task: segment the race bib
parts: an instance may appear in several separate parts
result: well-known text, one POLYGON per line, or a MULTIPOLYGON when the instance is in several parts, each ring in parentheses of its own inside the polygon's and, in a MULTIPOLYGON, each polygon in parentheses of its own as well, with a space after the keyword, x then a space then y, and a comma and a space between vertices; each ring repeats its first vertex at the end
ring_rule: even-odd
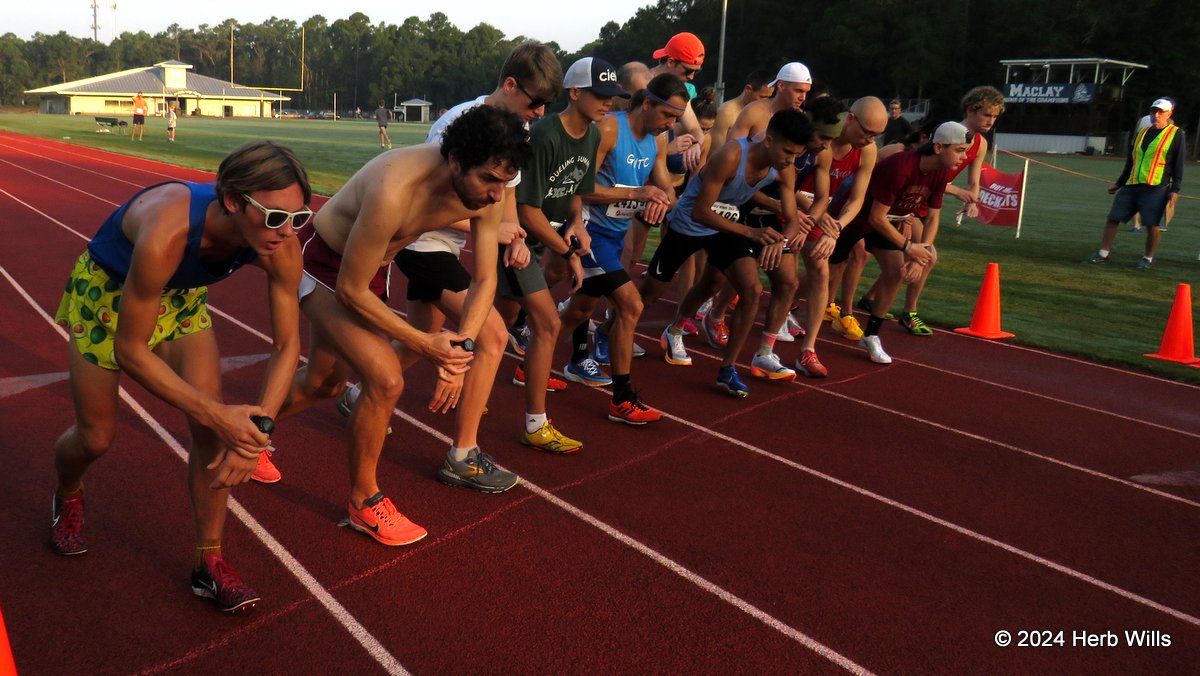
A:
POLYGON ((644 209, 645 203, 634 200, 626 200, 624 201, 612 203, 607 206, 606 215, 610 218, 620 220, 627 220, 631 219, 638 213, 644 209))
POLYGON ((732 221, 738 221, 741 212, 737 206, 715 200, 711 207, 712 211, 725 218, 732 221))

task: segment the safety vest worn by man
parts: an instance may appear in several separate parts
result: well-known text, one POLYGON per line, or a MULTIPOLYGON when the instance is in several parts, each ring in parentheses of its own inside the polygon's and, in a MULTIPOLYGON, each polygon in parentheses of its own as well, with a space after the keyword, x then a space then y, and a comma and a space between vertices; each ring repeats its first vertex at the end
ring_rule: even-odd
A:
POLYGON ((1169 151, 1178 130, 1176 125, 1170 124, 1159 133, 1150 143, 1147 147, 1143 148, 1143 141, 1150 128, 1143 129, 1138 133, 1133 148, 1133 156, 1132 167, 1127 183, 1128 185, 1141 184, 1153 186, 1160 184, 1163 177, 1169 151))

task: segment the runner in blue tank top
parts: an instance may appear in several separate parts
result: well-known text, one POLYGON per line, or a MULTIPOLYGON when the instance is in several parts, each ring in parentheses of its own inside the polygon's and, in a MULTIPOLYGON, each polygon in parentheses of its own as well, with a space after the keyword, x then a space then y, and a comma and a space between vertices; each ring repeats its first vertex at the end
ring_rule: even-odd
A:
POLYGON ((642 403, 632 386, 630 378, 633 344, 633 333, 643 308, 637 291, 622 263, 622 249, 631 220, 637 214, 647 223, 661 223, 674 197, 666 161, 666 140, 662 133, 672 127, 687 106, 687 95, 681 79, 668 73, 658 75, 632 97, 629 111, 610 114, 597 123, 601 138, 596 157, 597 172, 594 192, 584 197, 588 219, 586 228, 591 240, 591 251, 582 258, 584 281, 561 315, 563 333, 571 333, 573 342, 572 360, 563 371, 568 378, 591 385, 609 384, 598 364, 611 362, 613 393, 609 409, 609 419, 635 425, 658 421, 662 414, 642 403), (587 355, 587 324, 601 295, 607 297, 612 307, 612 320, 596 331, 596 359, 587 355))
POLYGON ((72 334, 67 358, 77 421, 54 444, 57 477, 50 545, 64 556, 82 554, 89 548, 83 533, 82 481, 89 466, 110 448, 118 423, 120 372, 125 371, 150 392, 186 414, 190 433, 188 480, 197 531, 192 591, 230 612, 254 606, 259 599, 221 557, 221 539, 229 488, 251 479, 270 440, 273 420, 289 391, 300 350, 298 289, 302 271, 301 251, 294 232, 312 219, 311 192, 305 171, 291 151, 267 140, 245 145, 221 161, 215 184, 165 183, 142 190, 108 218, 75 265, 55 319, 72 334), (246 263, 266 270, 274 347, 259 401, 249 405, 227 405, 222 400, 218 349, 206 304, 207 284, 218 282, 246 263))
MULTIPOLYGON (((649 304, 659 297, 685 259, 703 248, 708 255, 704 274, 679 305, 675 321, 664 330, 660 341, 669 364, 690 365, 691 361, 682 344, 683 323, 727 279, 744 299, 758 299, 762 290, 758 277, 759 264, 769 271, 779 266, 785 245, 802 234, 795 202, 795 158, 805 151, 812 134, 812 126, 802 112, 789 110, 773 114, 762 141, 743 139, 728 142, 714 153, 705 167, 690 184, 672 212, 668 228, 652 260, 641 292, 643 304, 649 304), (737 222, 740 210, 761 188, 774 180, 782 185, 780 204, 784 225, 781 231, 768 227, 753 228, 737 222)), ((750 393, 733 366, 750 329, 758 304, 754 302, 738 304, 716 384, 733 396, 744 397, 750 393)))

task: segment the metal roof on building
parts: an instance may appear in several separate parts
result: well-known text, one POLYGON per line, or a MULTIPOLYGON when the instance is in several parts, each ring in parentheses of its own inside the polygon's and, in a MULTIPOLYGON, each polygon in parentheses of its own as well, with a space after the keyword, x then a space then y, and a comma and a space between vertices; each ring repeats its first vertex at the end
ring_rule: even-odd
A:
POLYGON ((25 91, 29 94, 53 94, 70 95, 74 94, 117 95, 132 96, 138 92, 153 95, 170 95, 184 91, 192 95, 214 98, 218 97, 275 101, 287 101, 291 98, 263 90, 239 86, 234 83, 186 71, 185 87, 166 88, 163 77, 164 65, 176 67, 191 66, 178 62, 164 62, 155 66, 123 71, 25 91))

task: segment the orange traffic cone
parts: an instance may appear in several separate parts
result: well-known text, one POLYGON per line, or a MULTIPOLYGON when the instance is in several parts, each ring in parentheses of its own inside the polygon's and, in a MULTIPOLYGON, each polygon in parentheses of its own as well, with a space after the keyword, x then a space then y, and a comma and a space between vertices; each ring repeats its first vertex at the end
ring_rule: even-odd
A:
POLYGON ((17 672, 2 614, 0 614, 0 676, 16 676, 17 672))
POLYGON ((1006 332, 1001 329, 1001 321, 999 267, 998 263, 992 262, 988 264, 969 328, 956 328, 954 332, 989 339, 1013 338, 1014 334, 1006 332))
POLYGON ((1186 364, 1194 364, 1198 362, 1194 352, 1192 305, 1190 284, 1180 283, 1177 288, 1173 306, 1164 331, 1158 352, 1143 356, 1186 364))

